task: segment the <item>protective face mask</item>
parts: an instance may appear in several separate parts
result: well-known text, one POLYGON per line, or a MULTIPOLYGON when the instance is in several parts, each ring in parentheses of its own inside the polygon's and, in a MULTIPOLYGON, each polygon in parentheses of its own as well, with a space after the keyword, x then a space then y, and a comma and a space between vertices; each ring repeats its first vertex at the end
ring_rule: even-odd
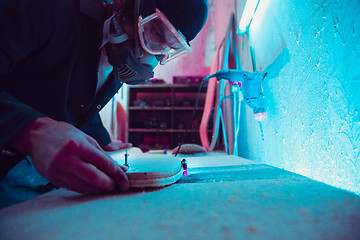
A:
POLYGON ((108 50, 111 48, 107 47, 106 49, 109 60, 109 63, 114 67, 112 72, 115 77, 122 82, 130 85, 134 85, 144 83, 148 80, 152 78, 154 75, 152 66, 141 62, 135 57, 130 45, 126 42, 118 46, 118 48, 114 50, 108 50))
POLYGON ((114 14, 113 16, 112 16, 104 22, 103 41, 101 47, 105 46, 106 52, 110 63, 113 67, 112 73, 118 80, 122 82, 130 85, 134 85, 144 83, 148 80, 154 76, 153 69, 151 65, 141 62, 140 59, 135 56, 134 51, 138 51, 130 42, 129 38, 117 22, 114 14), (111 21, 114 21, 115 29, 117 34, 110 34, 110 25, 111 21), (116 48, 112 48, 109 43, 113 44, 117 44, 116 48))

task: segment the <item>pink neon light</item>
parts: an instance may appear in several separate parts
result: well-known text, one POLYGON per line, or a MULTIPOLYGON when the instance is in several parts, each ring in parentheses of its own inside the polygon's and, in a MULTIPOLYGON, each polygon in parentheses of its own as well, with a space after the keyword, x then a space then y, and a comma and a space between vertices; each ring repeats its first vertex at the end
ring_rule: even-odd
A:
POLYGON ((230 81, 230 84, 238 84, 240 88, 241 86, 242 88, 242 83, 240 82, 234 81, 230 81))

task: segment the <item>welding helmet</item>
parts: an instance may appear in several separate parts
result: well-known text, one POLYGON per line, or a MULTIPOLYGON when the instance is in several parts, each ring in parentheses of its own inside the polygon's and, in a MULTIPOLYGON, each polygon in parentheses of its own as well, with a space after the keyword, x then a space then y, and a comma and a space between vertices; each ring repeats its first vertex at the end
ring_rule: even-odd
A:
POLYGON ((153 77, 153 67, 146 63, 142 62, 141 58, 144 52, 155 56, 158 61, 163 64, 174 58, 191 51, 189 41, 193 39, 203 26, 207 17, 208 7, 207 0, 136 0, 134 4, 134 22, 135 34, 134 39, 130 39, 123 30, 120 21, 121 13, 116 13, 104 23, 104 35, 103 44, 105 47, 110 64, 113 66, 113 75, 122 82, 129 84, 138 84, 143 83, 153 77), (115 34, 110 34, 108 25, 112 20, 115 30, 115 34), (116 44, 116 48, 110 47, 108 43, 116 44))

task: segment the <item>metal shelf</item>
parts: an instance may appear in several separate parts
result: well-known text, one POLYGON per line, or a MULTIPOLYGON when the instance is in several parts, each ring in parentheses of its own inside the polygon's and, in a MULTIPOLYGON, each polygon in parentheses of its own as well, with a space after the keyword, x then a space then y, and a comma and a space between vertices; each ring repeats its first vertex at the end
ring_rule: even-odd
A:
MULTIPOLYGON (((147 142, 154 142, 159 141, 159 146, 167 146, 171 149, 177 146, 186 130, 184 129, 189 123, 197 96, 199 86, 194 85, 176 84, 152 84, 147 85, 139 85, 129 87, 127 115, 127 123, 126 140, 130 142, 135 146, 143 146, 145 137, 147 142), (162 128, 159 126, 166 126, 162 128)), ((202 113, 204 106, 206 91, 206 86, 201 89, 201 93, 196 113, 195 120, 201 122, 202 113)), ((186 139, 186 143, 193 143, 201 145, 200 137, 198 129, 188 130, 188 134, 186 139)))

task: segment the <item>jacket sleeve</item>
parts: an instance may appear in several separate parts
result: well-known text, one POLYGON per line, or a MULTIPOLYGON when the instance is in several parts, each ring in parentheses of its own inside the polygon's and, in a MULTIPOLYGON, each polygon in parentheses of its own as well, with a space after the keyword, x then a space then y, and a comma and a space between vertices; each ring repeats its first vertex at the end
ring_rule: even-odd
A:
POLYGON ((105 127, 104 127, 100 117, 99 113, 98 113, 92 117, 90 121, 85 124, 81 129, 83 131, 92 137, 98 142, 101 147, 103 147, 111 142, 111 139, 108 132, 105 127))
POLYGON ((45 116, 43 114, 35 110, 19 101, 13 97, 7 92, 0 89, 0 130, 1 134, 0 139, 0 149, 4 146, 15 136, 24 128, 34 120, 39 117, 45 116))
POLYGON ((37 7, 32 5, 27 1, 15 1, 5 0, 1 3, 0 14, 0 99, 0 149, 5 145, 19 132, 31 122, 37 118, 44 115, 18 100, 1 86, 10 79, 6 79, 6 75, 14 71, 16 65, 22 61, 27 56, 37 47, 36 37, 33 30, 33 26, 36 22, 32 20, 31 8, 37 7))

